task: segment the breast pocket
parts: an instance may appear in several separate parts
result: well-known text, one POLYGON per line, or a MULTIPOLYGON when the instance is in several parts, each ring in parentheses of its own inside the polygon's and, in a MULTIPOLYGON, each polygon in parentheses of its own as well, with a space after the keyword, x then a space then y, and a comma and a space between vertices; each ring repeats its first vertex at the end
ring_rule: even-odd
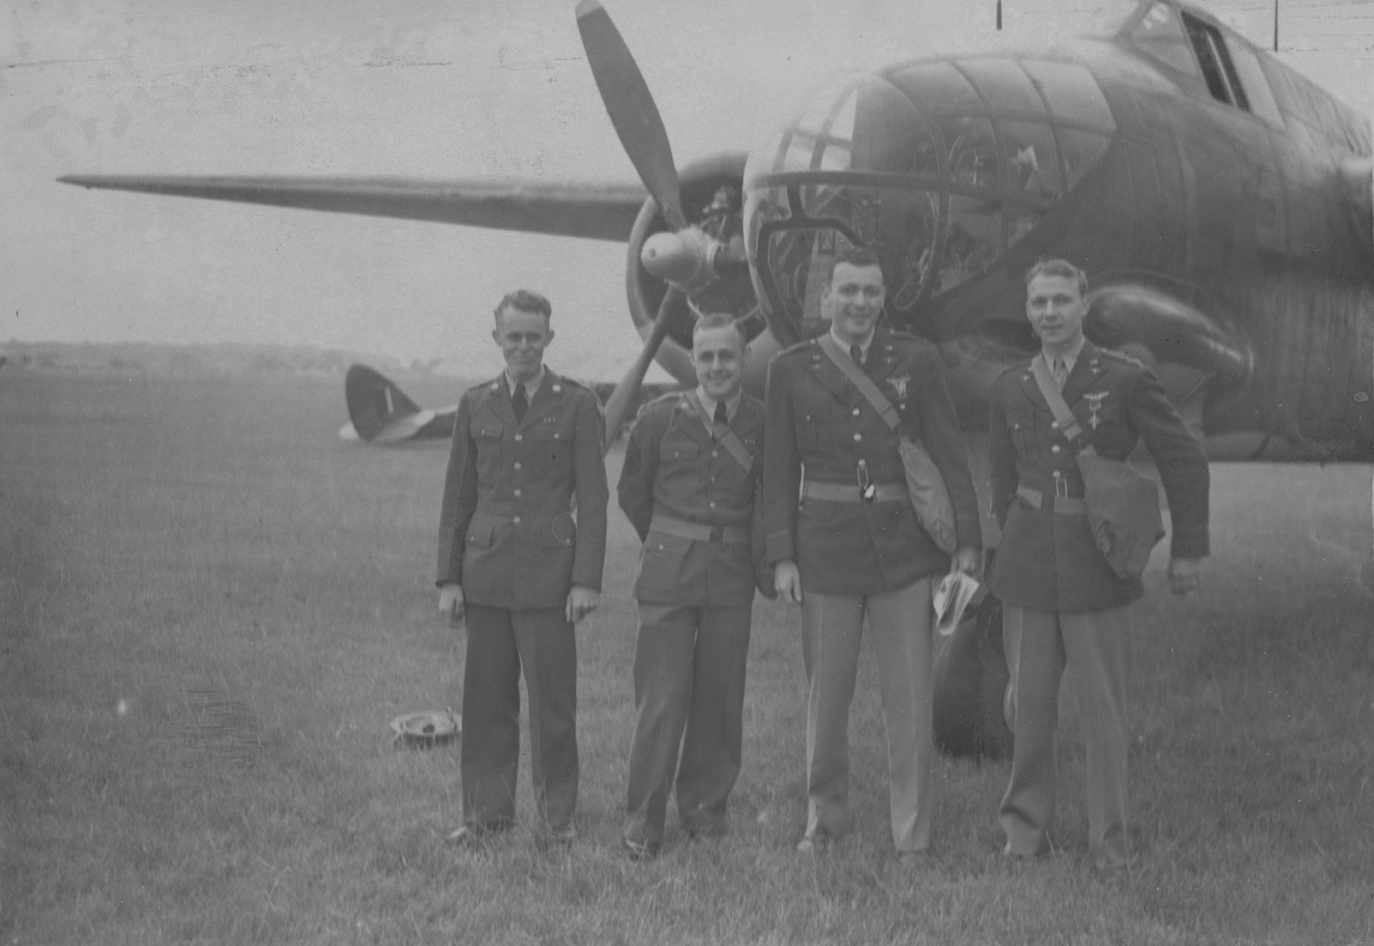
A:
POLYGON ((538 449, 554 467, 571 466, 573 444, 572 429, 551 425, 538 427, 533 433, 538 449))
POLYGON ((470 426, 470 433, 475 445, 479 480, 484 483, 490 482, 501 475, 502 445, 504 426, 500 421, 479 416, 472 419, 470 426))
POLYGON ((796 431, 797 442, 801 446, 823 451, 832 450, 836 432, 847 427, 847 406, 826 389, 807 389, 799 395, 797 404, 796 431))

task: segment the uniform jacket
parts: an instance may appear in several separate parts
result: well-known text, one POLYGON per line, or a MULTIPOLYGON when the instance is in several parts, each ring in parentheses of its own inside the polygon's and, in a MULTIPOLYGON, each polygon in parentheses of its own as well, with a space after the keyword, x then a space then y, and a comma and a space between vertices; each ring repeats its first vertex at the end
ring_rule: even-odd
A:
POLYGON ((748 605, 752 600, 757 579, 749 542, 737 544, 693 540, 650 530, 654 514, 712 527, 732 526, 750 532, 762 465, 764 442, 764 408, 761 401, 744 394, 729 425, 755 460, 746 472, 725 447, 714 441, 696 407, 694 392, 669 394, 644 406, 631 432, 618 488, 619 503, 644 543, 634 592, 637 599, 656 603, 707 606, 748 605))
MULTIPOLYGON (((990 412, 992 510, 1003 527, 1003 537, 990 580, 991 588, 1005 603, 1024 608, 1066 612, 1094 611, 1123 605, 1143 595, 1141 580, 1117 578, 1095 545, 1085 516, 1035 508, 1016 496, 1019 484, 1049 495, 1084 496, 1084 483, 1076 461, 1077 448, 1060 431, 1027 363, 1005 371, 994 383, 990 412)), ((1209 552, 1208 513, 1209 470, 1201 446, 1170 404, 1152 370, 1129 357, 1101 349, 1086 342, 1061 392, 1099 456, 1124 460, 1142 438, 1157 466, 1171 510, 1173 558, 1201 558, 1209 552)))
MULTIPOLYGON (((898 589, 949 569, 949 557, 936 547, 919 524, 909 501, 864 503, 799 500, 803 474, 808 481, 857 485, 861 459, 873 484, 906 484, 898 446, 899 437, 812 339, 782 352, 769 366, 766 399, 767 427, 762 500, 769 566, 786 559, 798 562, 804 591, 838 594, 858 594, 898 589)), ((939 353, 929 342, 879 326, 863 368, 898 411, 901 431, 922 442, 942 474, 955 510, 958 544, 977 547, 982 544, 976 497, 939 353)))
POLYGON ((598 400, 591 390, 547 371, 522 420, 517 423, 504 375, 466 391, 459 403, 445 482, 439 533, 437 582, 459 582, 467 602, 513 609, 562 607, 572 584, 600 589, 606 541, 608 489, 602 452, 603 422, 598 400))

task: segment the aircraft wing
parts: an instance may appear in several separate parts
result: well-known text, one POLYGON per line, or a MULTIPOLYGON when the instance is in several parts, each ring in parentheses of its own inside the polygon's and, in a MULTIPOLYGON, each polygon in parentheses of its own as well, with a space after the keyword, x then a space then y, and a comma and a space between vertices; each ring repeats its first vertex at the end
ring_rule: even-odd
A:
POLYGON ((537 184, 503 181, 418 181, 382 178, 234 177, 193 177, 126 175, 68 175, 57 179, 61 182, 91 188, 111 189, 454 224, 552 235, 625 242, 648 194, 641 184, 537 184))

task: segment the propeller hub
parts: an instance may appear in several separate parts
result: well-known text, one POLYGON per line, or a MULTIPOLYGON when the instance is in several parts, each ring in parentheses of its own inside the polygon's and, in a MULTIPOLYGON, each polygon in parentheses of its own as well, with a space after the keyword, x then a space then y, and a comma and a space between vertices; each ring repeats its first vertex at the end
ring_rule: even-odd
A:
POLYGON ((677 232, 659 232, 648 237, 641 248, 640 261, 650 275, 690 293, 700 291, 716 281, 717 275, 713 264, 720 247, 720 243, 694 226, 677 232))

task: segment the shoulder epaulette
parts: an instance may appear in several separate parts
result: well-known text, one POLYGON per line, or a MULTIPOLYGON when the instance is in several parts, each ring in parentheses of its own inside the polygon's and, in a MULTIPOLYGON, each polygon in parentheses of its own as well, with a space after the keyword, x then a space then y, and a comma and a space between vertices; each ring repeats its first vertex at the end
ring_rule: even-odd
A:
POLYGON ((780 357, 807 350, 818 347, 817 338, 811 338, 796 343, 782 350, 776 357, 780 357))
POLYGON ((1124 352, 1118 350, 1103 348, 1098 349, 1102 355, 1113 360, 1121 362, 1133 367, 1141 368, 1146 367, 1144 363, 1138 359, 1124 352))
POLYGON ((1003 367, 994 380, 999 380, 1014 373, 1025 372, 1029 369, 1031 359, 1029 358, 1012 363, 1003 367))

